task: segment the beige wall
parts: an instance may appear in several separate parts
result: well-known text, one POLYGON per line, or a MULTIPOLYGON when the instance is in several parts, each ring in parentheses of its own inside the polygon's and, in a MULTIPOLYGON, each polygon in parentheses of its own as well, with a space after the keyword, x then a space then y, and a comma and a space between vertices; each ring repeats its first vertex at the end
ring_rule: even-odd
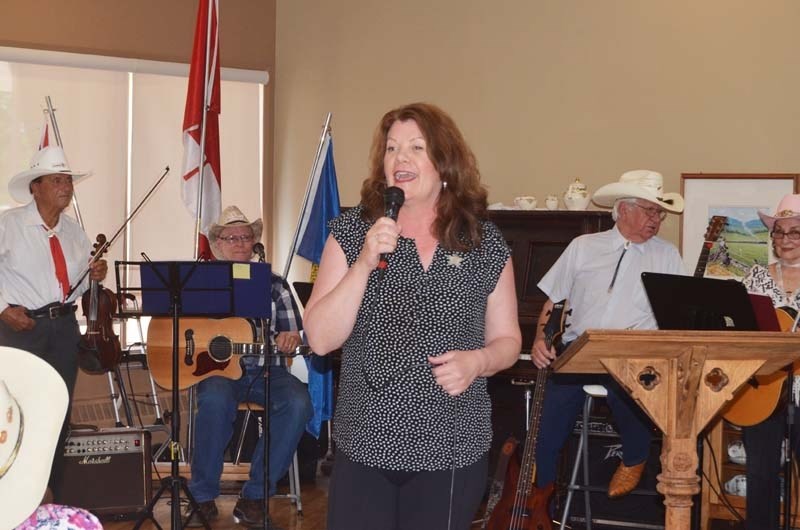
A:
MULTIPOLYGON (((5 46, 66 51, 70 52, 188 63, 190 58, 197 10, 198 0, 144 0, 122 1, 94 0, 3 0, 3 15, 0 19, 0 46, 5 46)), ((273 71, 275 46, 275 0, 220 0, 220 42, 221 64, 225 67, 273 71)))
MULTIPOLYGON (((515 195, 561 193, 575 176, 582 178, 593 190, 630 168, 651 168, 665 173, 668 189, 678 189, 680 172, 796 172, 800 166, 800 107, 796 93, 800 80, 793 29, 800 23, 800 4, 794 0, 715 0, 693 1, 585 0, 466 0, 408 1, 398 4, 352 0, 325 2, 313 0, 221 0, 221 50, 223 67, 266 69, 270 74, 265 113, 267 119, 265 215, 268 221, 275 201, 273 262, 283 264, 325 112, 332 111, 337 165, 343 204, 356 203, 372 131, 383 111, 408 101, 423 100, 439 104, 455 117, 478 156, 492 201, 510 202, 515 195)), ((197 0, 114 2, 103 0, 6 0, 0 23, 0 45, 51 49, 170 61, 188 61, 197 0)), ((678 224, 673 218, 664 226, 664 235, 677 242, 678 224)))
MULTIPOLYGON (((592 191, 629 169, 646 168, 664 173, 667 191, 678 190, 681 172, 797 172, 800 168, 800 72, 795 31, 800 22, 800 2, 785 0, 754 2, 747 0, 662 1, 618 0, 449 0, 400 2, 285 0, 277 4, 276 123, 276 179, 279 202, 277 226, 292 226, 325 112, 332 111, 337 169, 343 204, 356 204, 373 129, 386 109, 419 99, 439 104, 456 119, 477 154, 492 201, 510 202, 516 195, 560 194, 574 177, 582 178, 592 191)), ((674 218, 665 224, 663 235, 677 243, 679 223, 674 218)), ((279 231, 279 255, 285 255, 291 233, 279 231)))

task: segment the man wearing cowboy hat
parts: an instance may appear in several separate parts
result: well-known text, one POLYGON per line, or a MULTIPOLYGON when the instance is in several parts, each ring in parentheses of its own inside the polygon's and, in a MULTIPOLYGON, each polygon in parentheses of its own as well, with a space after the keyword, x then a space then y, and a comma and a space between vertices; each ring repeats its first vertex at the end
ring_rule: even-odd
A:
MULTIPOLYGON (((80 335, 75 313, 75 300, 89 287, 86 280, 66 296, 89 262, 92 245, 82 228, 70 217, 63 213, 72 200, 73 184, 87 174, 71 170, 61 147, 53 146, 38 151, 33 157, 30 168, 14 176, 8 184, 9 194, 18 202, 28 204, 0 213, 0 345, 16 347, 32 352, 53 366, 65 382, 71 399, 74 389, 78 367, 77 352, 80 335)), ((57 500, 63 453, 56 450, 49 485, 57 500)), ((91 266, 89 278, 103 280, 108 269, 105 260, 98 260, 91 266)), ((70 416, 68 408, 58 447, 63 446, 70 416)))
MULTIPOLYGON (((238 403, 249 402, 266 405, 263 381, 263 359, 247 358, 242 360, 246 373, 237 381, 218 376, 203 380, 198 386, 198 410, 196 418, 197 429, 192 461, 192 474, 189 487, 206 519, 210 520, 219 516, 215 501, 219 494, 224 452, 231 438, 238 403)), ((287 471, 301 436, 312 413, 309 395, 304 385, 283 366, 270 363, 268 384, 270 406, 269 487, 270 495, 274 494, 275 484, 287 471)), ((254 244, 260 242, 263 226, 261 219, 251 222, 235 205, 223 209, 218 223, 210 227, 208 237, 211 250, 217 259, 231 261, 250 261, 254 253, 254 244)), ((301 320, 297 306, 285 280, 273 273, 271 287, 272 315, 270 336, 279 350, 285 353, 293 352, 300 343, 301 320)), ((252 527, 264 527, 264 496, 263 439, 260 438, 254 450, 249 479, 245 484, 233 512, 235 522, 252 527)), ((203 526, 198 517, 192 517, 186 526, 203 526)), ((268 519, 268 528, 276 528, 268 519)))
MULTIPOLYGON (((646 170, 627 171, 617 182, 601 187, 592 198, 598 206, 613 207, 612 217, 616 222, 612 230, 581 236, 572 241, 537 286, 549 297, 540 315, 532 352, 534 363, 540 368, 547 366, 555 357, 555 350, 547 348, 544 339, 544 325, 555 302, 566 299, 572 311, 563 339, 567 344, 590 328, 613 329, 655 329, 657 325, 641 281, 642 271, 683 274, 682 261, 676 247, 656 236, 668 212, 679 213, 683 211, 683 198, 677 193, 662 193, 662 174, 646 170)), ((547 497, 552 493, 558 455, 572 428, 584 401, 583 385, 588 382, 604 384, 608 391, 608 400, 623 444, 623 458, 610 482, 608 493, 610 497, 619 497, 633 490, 641 478, 649 451, 652 427, 645 415, 618 384, 609 377, 566 376, 555 373, 547 383, 536 455, 537 471, 537 495, 547 497)))

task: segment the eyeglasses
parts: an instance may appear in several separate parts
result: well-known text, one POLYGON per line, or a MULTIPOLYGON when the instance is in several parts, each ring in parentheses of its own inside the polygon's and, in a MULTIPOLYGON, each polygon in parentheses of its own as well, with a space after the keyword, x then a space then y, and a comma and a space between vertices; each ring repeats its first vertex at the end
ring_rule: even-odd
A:
POLYGON ((775 230, 769 235, 774 239, 782 239, 786 237, 790 240, 795 241, 800 239, 800 232, 793 230, 786 232, 775 230))
POLYGON ((653 218, 658 218, 661 222, 665 219, 667 215, 667 211, 663 209, 654 207, 648 207, 642 206, 639 204, 634 202, 630 203, 640 208, 645 212, 648 217, 653 218))
POLYGON ((253 241, 253 235, 242 235, 240 236, 235 236, 219 237, 218 239, 225 242, 229 244, 242 243, 249 243, 253 241))

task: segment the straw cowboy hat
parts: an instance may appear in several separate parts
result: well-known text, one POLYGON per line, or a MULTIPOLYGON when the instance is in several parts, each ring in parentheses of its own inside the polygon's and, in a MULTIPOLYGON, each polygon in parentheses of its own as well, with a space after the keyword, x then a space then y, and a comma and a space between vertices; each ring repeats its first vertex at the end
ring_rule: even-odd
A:
POLYGON ((219 236, 223 229, 234 226, 250 226, 253 232, 253 239, 254 243, 260 241, 264 224, 260 218, 250 222, 244 214, 235 206, 228 206, 221 213, 218 223, 212 224, 209 229, 208 234, 209 245, 212 251, 215 256, 220 256, 221 254, 218 244, 219 236))
POLYGON ((71 175, 74 183, 91 173, 72 171, 69 166, 63 149, 58 146, 48 146, 36 152, 31 160, 30 169, 21 172, 12 177, 9 183, 8 188, 10 194, 14 200, 20 203, 28 203, 32 198, 29 186, 32 181, 42 176, 52 174, 60 174, 71 175))
POLYGON ((628 198, 640 198, 658 204, 666 210, 675 213, 683 212, 684 201, 679 193, 663 193, 663 178, 660 173, 648 170, 633 170, 623 174, 617 182, 603 186, 595 192, 592 199, 597 205, 605 207, 612 207, 617 199, 628 198))
POLYGON ((800 194, 787 194, 780 201, 776 209, 776 213, 771 216, 759 211, 758 214, 761 220, 768 228, 771 233, 772 230, 776 221, 782 219, 791 219, 800 217, 800 194))
POLYGON ((0 347, 0 425, 0 528, 14 528, 34 512, 44 496, 59 435, 66 413, 69 398, 65 383, 55 369, 38 357, 25 351, 9 347, 0 347))

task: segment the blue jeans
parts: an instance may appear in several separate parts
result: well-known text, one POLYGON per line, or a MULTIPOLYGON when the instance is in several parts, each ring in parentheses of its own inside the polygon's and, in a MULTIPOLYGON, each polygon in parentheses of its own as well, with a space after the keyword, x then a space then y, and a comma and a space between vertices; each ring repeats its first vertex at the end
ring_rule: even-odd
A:
POLYGON ((621 386, 609 376, 558 374, 551 374, 546 384, 539 434, 536 446, 536 485, 541 487, 555 481, 557 472, 557 464, 559 453, 574 427, 577 416, 581 412, 585 397, 583 384, 603 384, 608 391, 607 401, 622 442, 623 463, 627 466, 636 465, 646 460, 649 454, 653 428, 651 421, 621 386))
MULTIPOLYGON (((266 405, 261 367, 249 367, 238 381, 216 376, 200 382, 198 386, 198 411, 196 416, 195 439, 189 488, 197 502, 205 502, 219 497, 224 452, 232 437, 238 404, 242 402, 251 402, 266 405)), ((269 418, 269 496, 274 495, 277 482, 287 471, 312 410, 307 387, 283 367, 269 366, 270 409, 269 418)), ((254 449, 249 478, 242 490, 242 497, 248 499, 264 499, 263 436, 254 449)))

